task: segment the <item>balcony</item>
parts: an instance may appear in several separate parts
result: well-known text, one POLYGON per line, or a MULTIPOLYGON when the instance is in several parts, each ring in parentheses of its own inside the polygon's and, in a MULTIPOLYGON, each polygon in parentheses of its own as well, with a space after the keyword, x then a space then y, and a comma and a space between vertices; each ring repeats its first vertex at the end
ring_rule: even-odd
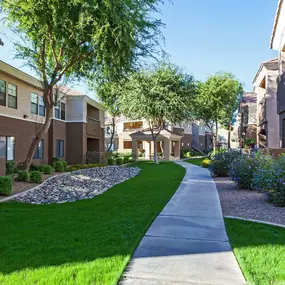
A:
POLYGON ((90 136, 99 137, 101 136, 101 132, 102 132, 101 128, 100 121, 94 118, 88 117, 86 119, 87 123, 86 130, 86 134, 90 136))

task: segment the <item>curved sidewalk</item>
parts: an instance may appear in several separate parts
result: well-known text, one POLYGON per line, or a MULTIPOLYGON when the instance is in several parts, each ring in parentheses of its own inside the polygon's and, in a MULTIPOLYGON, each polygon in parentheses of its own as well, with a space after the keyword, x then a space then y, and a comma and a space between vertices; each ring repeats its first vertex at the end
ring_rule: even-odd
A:
POLYGON ((186 174, 178 189, 171 199, 150 227, 137 248, 122 278, 120 284, 127 285, 131 284, 152 285, 208 285, 212 284, 219 285, 243 285, 245 281, 231 248, 228 239, 225 228, 218 194, 215 184, 207 170, 190 164, 186 162, 179 161, 177 163, 186 168, 186 174))

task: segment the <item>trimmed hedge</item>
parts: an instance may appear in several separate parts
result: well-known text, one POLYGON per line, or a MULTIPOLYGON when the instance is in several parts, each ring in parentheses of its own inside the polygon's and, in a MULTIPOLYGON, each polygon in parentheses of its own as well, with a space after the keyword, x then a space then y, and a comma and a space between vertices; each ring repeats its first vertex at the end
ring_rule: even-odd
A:
POLYGON ((57 157, 53 157, 52 160, 52 166, 55 167, 57 161, 58 163, 60 161, 60 158, 57 157))
POLYGON ((19 170, 17 173, 17 180, 20 181, 28 181, 29 177, 28 172, 23 170, 19 170))
POLYGON ((57 161, 55 164, 55 171, 58 172, 64 172, 64 163, 63 165, 62 161, 57 161))
POLYGON ((46 174, 51 174, 53 169, 52 166, 48 165, 44 165, 43 169, 43 173, 46 174))
POLYGON ((12 193, 12 178, 9 176, 0 176, 0 195, 11 195, 12 193))
POLYGON ((115 161, 114 158, 109 158, 108 161, 108 165, 114 165, 115 161))
POLYGON ((118 157, 116 161, 117 166, 118 165, 122 165, 124 161, 124 158, 120 157, 118 157))
POLYGON ((123 163, 125 164, 129 163, 130 157, 126 156, 123 158, 123 163))
POLYGON ((31 171, 30 174, 30 182, 35 183, 42 183, 43 179, 42 180, 42 175, 40 171, 31 171))
POLYGON ((15 163, 14 161, 6 161, 6 175, 10 175, 14 173, 15 163))
POLYGON ((35 171, 39 170, 39 166, 36 165, 32 163, 30 166, 29 171, 35 171))

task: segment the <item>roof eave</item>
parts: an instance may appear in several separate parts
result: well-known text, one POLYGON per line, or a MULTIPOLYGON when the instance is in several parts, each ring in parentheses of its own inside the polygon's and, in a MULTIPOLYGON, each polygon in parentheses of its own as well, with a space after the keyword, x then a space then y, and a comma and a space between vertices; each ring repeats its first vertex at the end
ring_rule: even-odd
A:
POLYGON ((277 27, 280 15, 281 9, 283 2, 283 0, 279 0, 276 13, 274 22, 273 27, 273 28, 270 41, 270 49, 273 49, 273 43, 275 38, 276 32, 277 27))

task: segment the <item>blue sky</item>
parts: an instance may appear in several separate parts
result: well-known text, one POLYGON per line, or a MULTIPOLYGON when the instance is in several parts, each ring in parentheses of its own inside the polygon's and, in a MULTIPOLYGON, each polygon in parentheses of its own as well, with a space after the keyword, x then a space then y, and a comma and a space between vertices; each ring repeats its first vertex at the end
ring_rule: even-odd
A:
MULTIPOLYGON (((269 49, 269 43, 278 0, 173 0, 172 4, 167 0, 165 0, 165 4, 161 8, 162 15, 158 15, 167 26, 162 30, 165 37, 165 44, 164 49, 170 56, 170 60, 174 63, 184 68, 199 80, 205 80, 209 75, 222 70, 229 71, 235 74, 244 84, 245 90, 249 91, 253 88, 251 83, 256 73, 261 62, 276 57, 277 53, 269 49)), ((28 67, 23 66, 23 62, 13 59, 12 48, 12 44, 2 34, 1 36, 5 42, 5 46, 0 48, 0 59, 29 73, 28 67)), ((87 86, 82 82, 77 89, 87 92, 87 86)), ((12 37, 8 31, 7 36, 12 37)))

